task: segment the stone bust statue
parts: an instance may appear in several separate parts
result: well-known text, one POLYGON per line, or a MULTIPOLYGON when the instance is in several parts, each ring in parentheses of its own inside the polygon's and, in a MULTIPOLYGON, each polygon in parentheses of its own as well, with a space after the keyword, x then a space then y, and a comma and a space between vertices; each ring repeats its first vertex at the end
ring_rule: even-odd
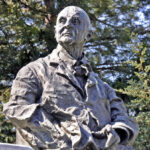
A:
POLYGON ((113 89, 107 84, 102 81, 97 74, 93 72, 88 61, 84 55, 83 48, 84 43, 91 38, 91 25, 90 20, 86 12, 81 8, 73 6, 70 6, 63 9, 58 15, 55 30, 55 35, 58 45, 52 53, 45 57, 30 63, 22 68, 18 73, 13 83, 9 102, 4 105, 4 112, 6 115, 16 126, 17 131, 16 135, 17 141, 16 139, 17 144, 28 145, 32 147, 36 150, 87 150, 102 150, 106 149, 113 150, 133 150, 131 146, 137 136, 138 130, 137 125, 133 119, 128 117, 123 101, 117 97, 113 89))

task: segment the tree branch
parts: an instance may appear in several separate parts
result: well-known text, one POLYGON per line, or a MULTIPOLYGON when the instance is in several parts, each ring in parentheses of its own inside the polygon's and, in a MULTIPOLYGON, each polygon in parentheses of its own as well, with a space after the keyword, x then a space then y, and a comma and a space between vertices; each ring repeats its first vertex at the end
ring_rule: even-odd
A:
POLYGON ((90 15, 93 20, 94 18, 94 20, 106 25, 114 28, 118 30, 121 30, 120 27, 112 25, 113 24, 109 24, 95 17, 95 15, 91 14, 90 15))
POLYGON ((21 1, 20 0, 20 4, 24 5, 24 7, 26 7, 35 12, 39 13, 40 11, 45 17, 46 13, 46 12, 39 10, 36 9, 32 7, 21 1))

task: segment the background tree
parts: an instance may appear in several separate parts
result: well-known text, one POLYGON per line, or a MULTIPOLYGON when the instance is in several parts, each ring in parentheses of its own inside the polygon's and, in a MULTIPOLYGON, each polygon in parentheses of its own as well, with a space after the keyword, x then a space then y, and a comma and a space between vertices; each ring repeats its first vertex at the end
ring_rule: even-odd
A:
MULTIPOLYGON (((150 29, 150 4, 149 0, 132 0, 134 1, 126 0, 88 0, 90 1, 82 0, 11 0, 1 0, 0 3, 0 80, 12 81, 21 67, 30 62, 40 57, 43 57, 50 53, 56 46, 56 42, 54 36, 54 27, 57 15, 64 7, 71 5, 75 5, 83 8, 88 13, 93 25, 93 37, 85 46, 85 50, 86 54, 91 61, 94 71, 98 72, 103 79, 117 89, 122 88, 126 88, 129 83, 126 81, 132 78, 136 78, 134 74, 135 68, 130 64, 124 62, 131 60, 138 60, 140 55, 135 55, 132 50, 133 49, 132 45, 141 42, 147 47, 146 63, 149 64, 149 55, 150 35, 149 37, 150 29), (137 35, 137 39, 133 39, 133 35, 137 35)), ((2 130, 3 127, 3 132, 0 136, 4 135, 4 138, 0 138, 1 142, 7 142, 8 136, 11 131, 12 126, 8 126, 8 128, 4 128, 4 124, 0 124, 2 130)), ((8 99, 9 90, 5 87, 1 87, 1 104, 8 99)), ((125 94, 119 94, 127 103, 131 98, 125 94)), ((1 122, 9 123, 2 114, 1 122)), ((13 140, 9 140, 11 143, 13 140)))
POLYGON ((150 135, 150 64, 146 63, 150 61, 150 57, 147 57, 148 49, 143 44, 139 44, 135 46, 133 50, 134 54, 137 55, 138 60, 134 60, 127 62, 130 64, 134 67, 135 71, 134 72, 134 77, 131 78, 133 79, 128 80, 128 86, 125 88, 118 91, 122 93, 130 96, 131 101, 127 103, 131 115, 136 116, 137 121, 139 125, 139 131, 140 129, 139 135, 135 143, 135 146, 137 150, 148 150, 150 147, 150 141, 149 143, 150 135))
POLYGON ((54 27, 56 18, 58 13, 65 7, 69 5, 74 5, 79 6, 86 10, 89 15, 93 25, 94 34, 93 38, 90 42, 85 45, 85 49, 90 52, 86 54, 90 56, 88 57, 93 60, 93 66, 96 70, 103 71, 103 74, 108 78, 113 75, 115 79, 117 75, 126 76, 124 73, 130 73, 130 71, 119 65, 124 61, 132 58, 131 48, 128 43, 132 40, 131 37, 132 32, 133 32, 139 35, 139 40, 146 41, 148 44, 149 37, 145 35, 150 32, 149 25, 150 24, 149 17, 149 1, 133 0, 135 1, 125 0, 109 0, 105 1, 99 0, 91 0, 87 2, 86 0, 63 0, 65 1, 57 0, 0 0, 0 52, 0 73, 1 71, 0 79, 12 79, 16 74, 21 67, 29 62, 46 55, 52 51, 56 46, 56 42, 54 38, 54 27), (141 17, 138 13, 140 11, 143 16, 146 20, 142 22, 141 17))

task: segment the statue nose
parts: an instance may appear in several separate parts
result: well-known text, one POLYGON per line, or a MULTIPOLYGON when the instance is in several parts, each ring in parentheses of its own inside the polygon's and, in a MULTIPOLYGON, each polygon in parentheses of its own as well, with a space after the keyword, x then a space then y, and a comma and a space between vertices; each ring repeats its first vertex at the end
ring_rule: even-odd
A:
POLYGON ((72 27, 71 26, 71 21, 69 20, 67 21, 66 22, 65 27, 68 28, 72 27))

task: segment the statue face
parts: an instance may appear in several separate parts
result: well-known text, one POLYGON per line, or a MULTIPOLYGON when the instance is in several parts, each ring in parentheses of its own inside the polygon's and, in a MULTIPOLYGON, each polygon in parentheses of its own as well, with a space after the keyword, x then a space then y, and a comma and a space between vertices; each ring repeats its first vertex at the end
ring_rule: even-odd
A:
POLYGON ((68 45, 77 44, 84 43, 84 42, 89 30, 90 23, 89 19, 87 15, 81 8, 73 6, 68 6, 70 7, 67 7, 59 13, 56 24, 55 29, 55 35, 56 39, 59 44, 70 44, 68 45))

